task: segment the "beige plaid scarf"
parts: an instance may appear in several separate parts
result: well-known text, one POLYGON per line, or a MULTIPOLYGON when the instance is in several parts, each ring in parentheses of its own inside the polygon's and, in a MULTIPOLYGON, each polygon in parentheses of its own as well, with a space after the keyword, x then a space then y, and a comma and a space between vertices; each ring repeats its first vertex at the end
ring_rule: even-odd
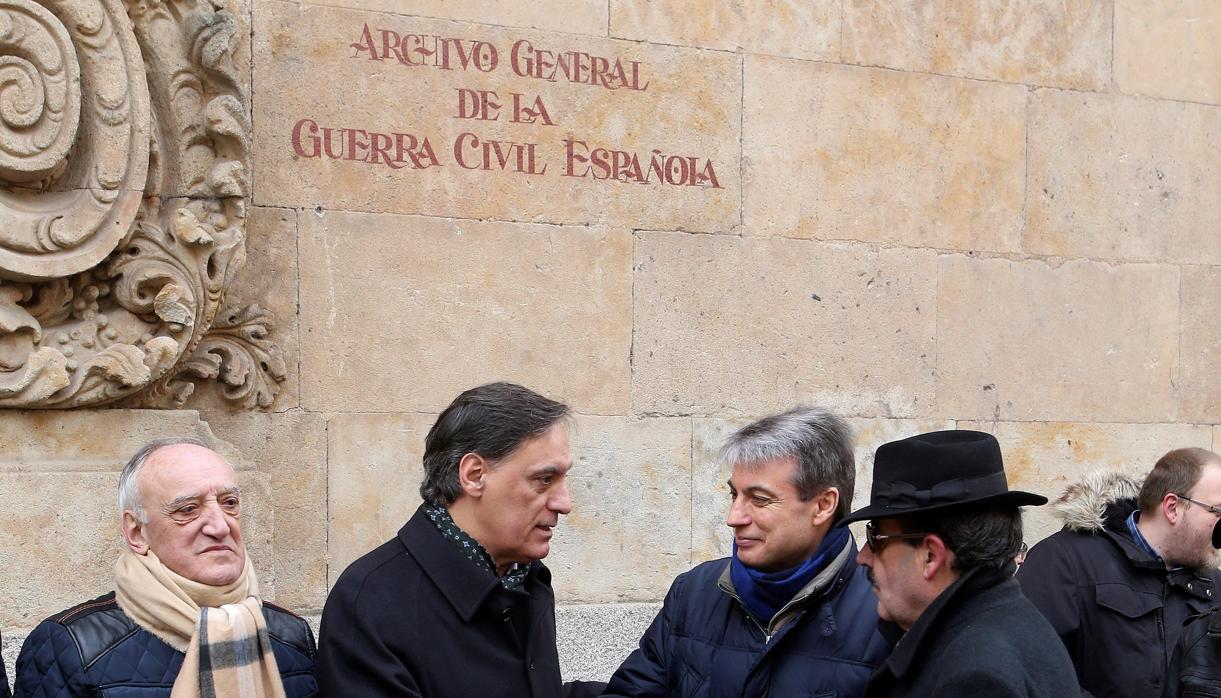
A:
POLYGON ((186 655, 171 692, 171 698, 281 698, 285 696, 261 608, 257 579, 248 557, 242 574, 231 585, 211 586, 191 581, 169 570, 151 551, 142 556, 126 549, 115 565, 116 599, 120 607, 142 627, 186 655))

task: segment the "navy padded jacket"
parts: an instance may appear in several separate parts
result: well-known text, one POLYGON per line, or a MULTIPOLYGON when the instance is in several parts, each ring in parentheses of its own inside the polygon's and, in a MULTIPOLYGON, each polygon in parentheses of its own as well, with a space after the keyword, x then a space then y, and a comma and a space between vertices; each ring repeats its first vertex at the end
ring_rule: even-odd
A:
MULTIPOLYGON (((168 698, 184 658, 183 654, 139 626, 118 607, 113 592, 62 612, 42 622, 25 641, 17 661, 14 690, 16 698, 168 698)), ((278 668, 288 698, 309 698, 317 695, 314 667, 315 646, 312 631, 304 620, 288 611, 265 602, 263 608, 278 668)))
POLYGON ((804 601, 800 615, 767 639, 757 623, 747 615, 738 601, 717 584, 729 562, 727 558, 705 563, 676 578, 659 613, 635 650, 615 673, 603 695, 636 698, 758 698, 861 697, 872 673, 888 656, 891 646, 878 631, 877 600, 863 568, 857 565, 854 554, 844 562, 833 583, 821 593, 804 601))

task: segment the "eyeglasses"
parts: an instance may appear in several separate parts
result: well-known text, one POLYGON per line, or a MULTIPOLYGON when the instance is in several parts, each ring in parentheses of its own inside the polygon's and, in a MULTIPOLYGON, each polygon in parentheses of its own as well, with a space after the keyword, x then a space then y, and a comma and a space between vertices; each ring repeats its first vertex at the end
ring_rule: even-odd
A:
POLYGON ((866 537, 866 542, 873 552, 878 552, 881 548, 884 542, 890 540, 916 540, 921 539, 930 534, 926 533, 881 534, 877 530, 873 521, 866 523, 865 529, 866 537))
POLYGON ((1175 493, 1175 496, 1181 499, 1198 505, 1205 509, 1211 513, 1221 516, 1221 507, 1207 504, 1180 494, 1175 493))

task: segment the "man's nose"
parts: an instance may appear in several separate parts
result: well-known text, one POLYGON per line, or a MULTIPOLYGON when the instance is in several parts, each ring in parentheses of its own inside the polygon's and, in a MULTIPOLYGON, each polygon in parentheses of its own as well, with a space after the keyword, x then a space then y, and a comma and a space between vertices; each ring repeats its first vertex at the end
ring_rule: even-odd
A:
POLYGON ((858 552, 857 559, 858 564, 870 567, 871 568, 874 561, 874 556, 873 551, 870 545, 864 544, 858 552))
POLYGON ((214 538, 221 539, 226 537, 230 534, 231 528, 228 520, 225 514, 217 503, 209 503, 204 505, 203 512, 200 516, 204 518, 202 530, 204 534, 214 538))
POLYGON ((726 519, 726 524, 733 529, 750 523, 750 519, 745 510, 745 505, 735 498, 732 503, 726 519))
POLYGON ((549 503, 549 509, 562 515, 566 515, 570 513, 572 506, 570 494, 566 481, 561 481, 555 491, 549 503))

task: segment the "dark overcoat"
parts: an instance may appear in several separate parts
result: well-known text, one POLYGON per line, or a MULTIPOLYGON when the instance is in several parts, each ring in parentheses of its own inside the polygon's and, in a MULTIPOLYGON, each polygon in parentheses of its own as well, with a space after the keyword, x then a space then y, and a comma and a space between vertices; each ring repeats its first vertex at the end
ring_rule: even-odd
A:
MULTIPOLYGON (((17 698, 168 698, 186 656, 141 627, 119 607, 112 592, 64 611, 40 623, 27 638, 17 659, 14 692, 17 698)), ((264 601, 263 612, 277 665, 287 698, 312 698, 318 695, 313 671, 315 649, 312 631, 304 619, 264 601)))
POLYGON ((744 610, 728 573, 730 559, 707 562, 675 579, 661 610, 635 650, 612 677, 604 696, 635 698, 788 698, 796 696, 836 696, 850 698, 861 696, 872 672, 890 652, 890 645, 877 631, 876 597, 864 571, 855 561, 856 545, 850 538, 840 556, 812 584, 815 588, 786 605, 788 621, 770 634, 744 610))
POLYGON ((1038 611, 1022 595, 1010 569, 999 572, 976 569, 966 573, 935 599, 897 644, 893 652, 872 678, 866 694, 867 698, 1071 698, 1080 694, 1071 662, 1054 631, 1038 611))
POLYGON ((1184 569, 1168 570, 1162 561, 1136 545, 1124 521, 1136 507, 1135 500, 1127 499, 1107 503, 1103 526, 1095 530, 1065 528, 1033 547, 1017 576, 1024 593, 1052 624, 1075 665, 1081 688, 1093 698, 1146 698, 1161 694, 1167 666, 1187 619, 1207 611, 1216 604, 1221 573, 1184 569))
POLYGON ((560 676, 550 571, 540 562, 531 563, 523 591, 507 591, 496 577, 481 569, 438 531, 420 508, 394 538, 354 562, 343 572, 325 603, 319 641, 318 677, 323 698, 556 698, 597 693, 601 685, 563 687, 560 676))
POLYGON ((1215 608, 1209 613, 1195 618, 1187 625, 1172 657, 1161 698, 1221 698, 1221 608, 1215 608))

